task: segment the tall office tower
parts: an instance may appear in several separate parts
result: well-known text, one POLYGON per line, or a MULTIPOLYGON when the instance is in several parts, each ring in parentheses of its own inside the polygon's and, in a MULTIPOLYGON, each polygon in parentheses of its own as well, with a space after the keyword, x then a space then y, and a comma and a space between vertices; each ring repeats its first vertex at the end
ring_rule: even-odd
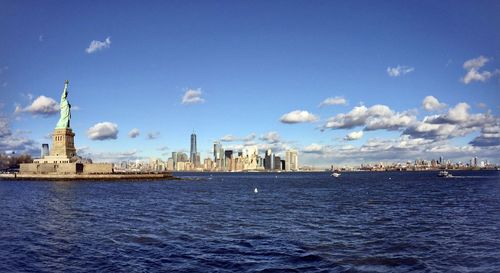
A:
POLYGON ((44 157, 49 155, 49 144, 42 144, 41 153, 41 158, 45 158, 44 157))
POLYGON ((175 170, 177 164, 178 154, 177 152, 172 152, 173 168, 175 170))
POLYGON ((217 142, 214 142, 213 146, 214 162, 216 167, 218 171, 224 170, 223 167, 225 167, 225 152, 220 143, 221 142, 215 141, 217 142))
POLYGON ((296 150, 288 150, 286 151, 285 160, 285 170, 288 171, 297 171, 298 169, 298 155, 296 150))
POLYGON ((267 170, 273 170, 275 167, 275 157, 274 153, 272 153, 271 149, 268 149, 266 152, 264 160, 264 168, 267 170))
POLYGON ((220 143, 221 142, 216 141, 213 145, 213 149, 214 161, 216 161, 216 160, 221 158, 220 151, 222 147, 220 143))
POLYGON ((199 165, 199 162, 196 161, 197 148, 197 144, 196 135, 197 134, 193 133, 191 135, 191 141, 190 158, 190 162, 196 167, 200 166, 199 165))

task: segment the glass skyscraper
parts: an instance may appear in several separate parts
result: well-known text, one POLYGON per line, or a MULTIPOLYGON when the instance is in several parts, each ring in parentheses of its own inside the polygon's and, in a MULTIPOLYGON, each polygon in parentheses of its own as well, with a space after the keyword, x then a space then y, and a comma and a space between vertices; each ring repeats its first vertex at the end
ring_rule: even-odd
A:
POLYGON ((199 160, 199 156, 197 156, 197 142, 196 135, 197 134, 193 133, 191 135, 191 141, 190 158, 190 162, 196 167, 198 167, 200 164, 199 160))

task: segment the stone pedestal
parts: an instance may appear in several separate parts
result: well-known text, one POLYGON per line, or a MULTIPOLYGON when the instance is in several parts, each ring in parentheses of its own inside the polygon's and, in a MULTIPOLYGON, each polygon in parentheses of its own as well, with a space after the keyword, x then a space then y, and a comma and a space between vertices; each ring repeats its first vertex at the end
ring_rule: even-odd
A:
POLYGON ((76 150, 74 144, 74 138, 75 134, 73 133, 71 128, 64 128, 60 129, 55 129, 53 135, 52 148, 50 151, 50 157, 62 157, 71 158, 76 156, 76 150))
POLYGON ((76 150, 74 144, 74 138, 75 134, 73 133, 71 128, 55 128, 52 139, 52 146, 49 155, 39 159, 35 159, 33 163, 71 163, 71 159, 76 155, 76 150))

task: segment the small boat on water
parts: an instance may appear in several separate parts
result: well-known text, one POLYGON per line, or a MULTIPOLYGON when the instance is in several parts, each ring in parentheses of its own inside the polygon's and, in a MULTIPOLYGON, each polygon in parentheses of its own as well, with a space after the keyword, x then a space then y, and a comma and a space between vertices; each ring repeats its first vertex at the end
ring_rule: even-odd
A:
POLYGON ((331 173, 331 176, 336 177, 338 177, 342 174, 339 172, 335 171, 331 173))
POLYGON ((440 177, 444 177, 446 178, 453 177, 453 175, 447 171, 445 170, 441 170, 438 174, 437 176, 440 177))

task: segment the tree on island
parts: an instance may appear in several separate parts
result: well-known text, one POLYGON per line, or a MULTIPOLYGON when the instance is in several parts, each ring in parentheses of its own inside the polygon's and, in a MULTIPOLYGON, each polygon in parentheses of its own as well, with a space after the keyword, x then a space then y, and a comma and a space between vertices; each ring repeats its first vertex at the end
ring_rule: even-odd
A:
POLYGON ((10 154, 0 153, 0 171, 5 171, 15 169, 19 169, 20 164, 23 163, 32 163, 33 161, 31 155, 27 154, 15 155, 17 154, 10 154))

